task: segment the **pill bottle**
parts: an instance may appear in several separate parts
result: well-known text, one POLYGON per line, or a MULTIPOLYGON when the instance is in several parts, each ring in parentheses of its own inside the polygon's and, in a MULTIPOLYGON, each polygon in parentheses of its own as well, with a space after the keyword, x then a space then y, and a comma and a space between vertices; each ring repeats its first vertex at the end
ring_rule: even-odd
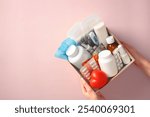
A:
POLYGON ((119 51, 124 64, 126 65, 127 64, 131 62, 129 61, 131 61, 129 56, 121 44, 120 46, 119 44, 118 49, 119 51))
POLYGON ((110 36, 106 38, 106 41, 108 45, 107 44, 107 49, 111 51, 112 53, 114 49, 117 48, 118 45, 117 42, 116 43, 113 37, 114 36, 110 36))
POLYGON ((113 56, 109 50, 104 50, 100 52, 99 55, 99 60, 98 60, 101 70, 106 73, 108 77, 112 77, 116 75, 118 72, 117 66, 115 60, 114 56, 113 56))
POLYGON ((73 65, 79 69, 82 67, 82 63, 91 58, 91 54, 87 51, 81 46, 79 46, 71 45, 66 52, 66 54, 68 57, 69 62, 73 64, 73 65))

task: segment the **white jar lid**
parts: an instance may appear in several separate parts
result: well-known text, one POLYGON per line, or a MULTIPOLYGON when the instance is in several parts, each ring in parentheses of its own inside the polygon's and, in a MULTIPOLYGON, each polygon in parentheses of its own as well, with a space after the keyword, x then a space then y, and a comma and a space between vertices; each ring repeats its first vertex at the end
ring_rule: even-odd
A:
POLYGON ((104 50, 99 53, 99 57, 100 61, 102 59, 107 59, 112 57, 112 55, 110 51, 108 50, 104 50))
POLYGON ((77 46, 73 45, 72 45, 67 49, 66 54, 68 57, 74 57, 78 54, 78 50, 79 51, 77 46))
POLYGON ((111 44, 115 42, 115 41, 113 37, 114 36, 110 36, 106 38, 106 40, 107 44, 111 44))

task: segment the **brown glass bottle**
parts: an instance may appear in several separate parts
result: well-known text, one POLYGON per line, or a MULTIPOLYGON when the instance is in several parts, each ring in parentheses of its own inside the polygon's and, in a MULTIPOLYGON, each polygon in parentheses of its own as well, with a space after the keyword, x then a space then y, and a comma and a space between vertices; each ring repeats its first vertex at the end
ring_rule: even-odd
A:
POLYGON ((108 45, 107 44, 107 49, 111 51, 112 53, 114 49, 117 48, 118 44, 117 41, 116 43, 113 37, 114 36, 110 36, 106 38, 106 41, 108 45))

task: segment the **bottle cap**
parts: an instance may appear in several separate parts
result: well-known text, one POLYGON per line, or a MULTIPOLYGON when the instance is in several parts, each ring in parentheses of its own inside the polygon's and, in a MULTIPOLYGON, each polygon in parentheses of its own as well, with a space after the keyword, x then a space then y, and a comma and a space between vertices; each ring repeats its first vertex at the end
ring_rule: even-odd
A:
POLYGON ((99 57, 100 61, 102 59, 106 59, 112 57, 112 55, 110 51, 108 50, 104 50, 100 52, 99 55, 99 57))
POLYGON ((110 36, 106 38, 106 40, 107 44, 111 44, 115 42, 115 41, 113 37, 114 36, 110 36))
POLYGON ((118 45, 118 49, 121 55, 125 55, 126 53, 126 52, 122 45, 118 45))
POLYGON ((78 54, 78 50, 79 51, 77 46, 73 45, 72 45, 67 49, 66 54, 68 57, 74 57, 78 54))

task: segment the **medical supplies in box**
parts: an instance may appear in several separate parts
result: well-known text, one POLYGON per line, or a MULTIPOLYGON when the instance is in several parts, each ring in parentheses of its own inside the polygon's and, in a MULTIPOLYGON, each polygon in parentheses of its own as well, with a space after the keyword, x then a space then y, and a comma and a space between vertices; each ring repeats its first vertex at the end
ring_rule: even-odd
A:
POLYGON ((93 89, 97 91, 103 87, 109 82, 115 78, 126 69, 134 62, 134 58, 131 55, 123 46, 117 38, 112 34, 101 20, 96 16, 91 16, 87 18, 80 22, 78 22, 69 30, 67 34, 67 38, 63 41, 55 54, 56 57, 67 60, 77 71, 89 84, 93 89))

